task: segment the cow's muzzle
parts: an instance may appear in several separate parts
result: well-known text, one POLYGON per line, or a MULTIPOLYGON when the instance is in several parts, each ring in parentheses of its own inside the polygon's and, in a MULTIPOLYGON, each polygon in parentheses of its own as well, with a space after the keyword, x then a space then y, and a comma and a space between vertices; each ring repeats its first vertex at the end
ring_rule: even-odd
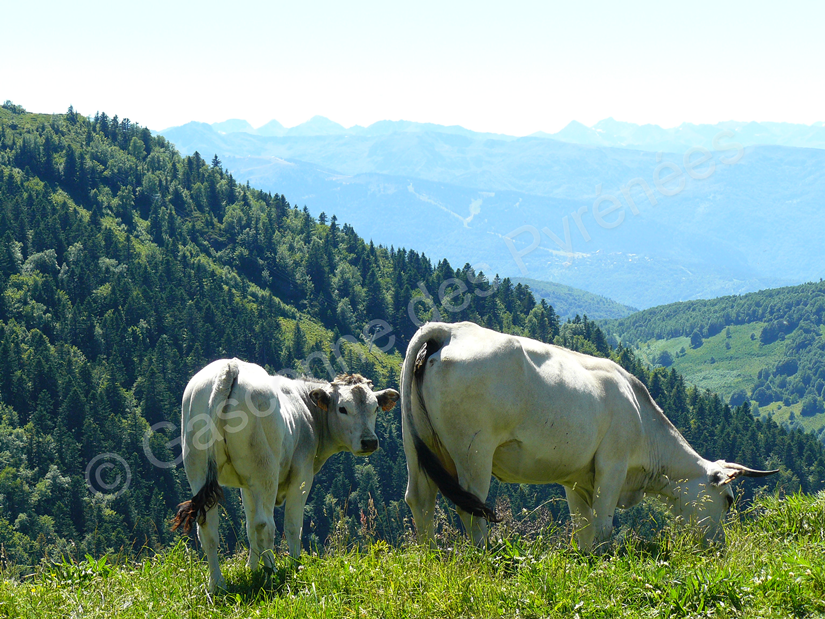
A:
POLYGON ((379 442, 377 438, 365 438, 361 440, 361 455, 368 455, 372 453, 377 450, 379 442))

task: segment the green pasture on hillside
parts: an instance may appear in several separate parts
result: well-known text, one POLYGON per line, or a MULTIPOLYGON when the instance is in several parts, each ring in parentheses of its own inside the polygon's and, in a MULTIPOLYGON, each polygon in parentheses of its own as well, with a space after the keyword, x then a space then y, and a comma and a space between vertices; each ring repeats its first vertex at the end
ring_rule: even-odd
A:
MULTIPOLYGON (((733 325, 704 340, 702 346, 693 349, 689 337, 680 337, 663 340, 652 340, 642 344, 636 349, 641 357, 652 366, 658 363, 662 352, 668 351, 674 360, 672 366, 689 382, 700 388, 718 393, 726 402, 734 392, 741 389, 750 394, 760 369, 771 368, 782 358, 785 351, 785 342, 781 339, 767 345, 760 344, 759 335, 766 323, 756 322, 744 325, 733 325)), ((759 415, 770 415, 776 423, 796 422, 807 432, 820 432, 825 424, 825 414, 806 418, 800 415, 802 402, 786 405, 776 401, 767 406, 759 407, 759 415)), ((820 329, 825 335, 825 325, 821 325, 820 329)))
POLYGON ((656 366, 660 354, 666 350, 673 357, 673 366, 690 382, 701 388, 717 392, 726 400, 736 391, 740 389, 750 392, 760 369, 772 366, 781 358, 784 350, 784 341, 777 341, 767 345, 760 344, 759 335, 765 323, 752 323, 745 325, 733 325, 729 327, 730 338, 726 337, 727 329, 704 340, 702 346, 695 349, 691 347, 690 337, 680 337, 664 340, 653 340, 639 346, 638 350, 645 361, 656 366))

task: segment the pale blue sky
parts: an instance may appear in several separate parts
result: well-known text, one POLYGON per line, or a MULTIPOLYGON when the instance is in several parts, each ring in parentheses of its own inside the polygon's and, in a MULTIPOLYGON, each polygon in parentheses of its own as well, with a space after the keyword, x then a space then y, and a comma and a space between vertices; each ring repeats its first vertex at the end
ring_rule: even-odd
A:
POLYGON ((347 126, 389 118, 460 125, 476 130, 523 135, 539 130, 555 132, 574 119, 589 125, 608 116, 627 121, 673 126, 685 122, 716 122, 727 119, 810 123, 825 120, 825 2, 506 2, 420 2, 394 5, 388 2, 149 1, 127 3, 106 1, 32 2, 5 4, 0 15, 0 100, 10 99, 35 112, 63 112, 70 104, 86 115, 102 109, 158 130, 192 120, 211 122, 243 117, 257 127, 274 118, 291 127, 319 113, 347 126))

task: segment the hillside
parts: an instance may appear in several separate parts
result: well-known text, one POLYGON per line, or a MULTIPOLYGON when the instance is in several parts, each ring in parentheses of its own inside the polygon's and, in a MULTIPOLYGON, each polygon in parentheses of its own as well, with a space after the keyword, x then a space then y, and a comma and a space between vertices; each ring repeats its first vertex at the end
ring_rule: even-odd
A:
MULTIPOLYGON (((262 364, 272 371, 308 372, 326 378, 339 371, 361 371, 379 386, 397 385, 401 352, 421 319, 436 317, 480 320, 492 327, 552 339, 559 325, 551 307, 536 302, 528 289, 440 261, 436 266, 420 253, 366 244, 349 225, 338 226, 335 216, 318 221, 283 198, 238 184, 216 159, 210 164, 198 156, 181 158, 166 140, 127 120, 100 114, 91 121, 71 111, 65 115, 35 115, 10 105, 0 109, 0 436, 0 540, 10 561, 25 562, 73 547, 78 554, 159 547, 175 539, 166 526, 175 506, 190 495, 181 467, 174 467, 180 396, 189 377, 211 359, 236 356, 262 364), (471 302, 458 307, 452 292, 463 285, 471 302)), ((382 508, 380 530, 388 540, 401 534, 399 510, 405 474, 398 414, 380 418, 381 455, 358 461, 349 456, 334 457, 322 471, 308 509, 307 543, 323 543, 340 511, 355 519, 374 498, 382 508)), ((223 535, 231 549, 243 528, 238 493, 229 493, 223 535)))
MULTIPOLYGON (((239 133, 220 134, 207 124, 192 123, 163 132, 184 153, 216 153, 237 178, 265 190, 285 193, 314 213, 333 212, 375 243, 416 248, 459 264, 484 262, 500 276, 525 277, 573 286, 640 309, 683 300, 717 297, 809 281, 823 276, 823 247, 817 231, 825 228, 825 212, 820 208, 825 192, 825 150, 772 145, 737 148, 734 138, 726 138, 707 150, 708 162, 685 168, 684 149, 665 154, 609 145, 582 145, 535 137, 515 139, 443 132, 438 126, 376 134, 296 135, 268 136, 239 133)), ((705 155, 693 150, 695 163, 705 155)))
POLYGON ((715 391, 735 405, 749 399, 762 415, 769 415, 779 423, 813 432, 825 442, 825 283, 819 282, 799 286, 760 291, 752 294, 657 307, 618 320, 602 323, 605 329, 626 343, 635 347, 648 363, 675 367, 690 383, 715 391))
POLYGON ((639 310, 635 308, 623 305, 608 298, 571 287, 551 282, 515 277, 513 281, 529 287, 536 297, 544 300, 553 307, 561 319, 572 319, 576 314, 585 315, 594 320, 617 318, 621 318, 639 310))
MULTIPOLYGON (((611 349, 603 332, 587 318, 561 323, 551 305, 537 301, 528 287, 440 259, 436 262, 418 252, 368 243, 330 213, 314 216, 279 195, 238 183, 217 157, 207 162, 198 153, 182 158, 167 140, 128 120, 100 113, 90 120, 70 109, 65 115, 39 115, 8 103, 0 109, 0 515, 0 539, 6 563, 30 565, 45 557, 152 553, 175 540, 166 525, 176 505, 189 496, 182 469, 175 465, 180 396, 190 375, 214 358, 237 356, 277 370, 303 371, 324 377, 339 370, 361 371, 380 387, 397 384, 401 355, 418 324, 427 319, 466 320, 614 359, 644 380, 669 416, 702 455, 739 461, 758 468, 781 467, 781 474, 742 485, 746 499, 760 488, 812 492, 825 486, 825 452, 813 438, 752 417, 747 406, 732 409, 716 396, 688 387, 676 371, 650 371, 627 349, 611 349)), ((365 460, 342 454, 331 459, 316 478, 306 510, 305 545, 320 550, 337 530, 358 538, 363 518, 374 515, 375 536, 394 543, 408 535, 409 519, 403 496, 406 476, 397 411, 379 418, 380 451, 365 460)), ((508 500, 516 514, 559 495, 558 488, 494 484, 490 500, 508 500)), ((233 550, 243 531, 238 493, 228 492, 221 530, 225 546, 233 550)), ((553 500, 548 508, 554 519, 565 519, 566 509, 553 500)))

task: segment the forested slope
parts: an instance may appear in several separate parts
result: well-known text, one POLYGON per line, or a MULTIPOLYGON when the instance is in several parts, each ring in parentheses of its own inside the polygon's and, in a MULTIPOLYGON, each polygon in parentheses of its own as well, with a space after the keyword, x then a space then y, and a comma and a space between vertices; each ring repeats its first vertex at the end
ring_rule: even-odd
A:
MULTIPOLYGON (((0 467, 0 539, 9 562, 31 562, 48 553, 91 554, 162 546, 174 539, 166 525, 175 506, 190 495, 181 467, 175 467, 180 395, 190 375, 212 359, 234 355, 264 365, 271 371, 312 372, 325 378, 330 371, 361 371, 380 387, 397 384, 401 356, 418 323, 425 319, 466 320, 615 358, 647 382, 668 413, 703 455, 738 460, 755 467, 781 465, 783 474, 759 483, 809 491, 823 488, 825 465, 821 446, 809 437, 756 421, 745 408, 732 411, 717 397, 688 388, 676 372, 646 371, 627 349, 611 351, 601 330, 586 319, 560 324, 551 306, 536 303, 528 287, 431 260, 415 251, 375 246, 324 213, 315 218, 286 199, 236 183, 217 158, 181 157, 168 142, 126 119, 99 114, 90 120, 70 110, 66 115, 34 115, 8 103, 0 109, 0 467)), ((357 535, 364 514, 374 514, 376 534, 393 541, 405 531, 403 496, 406 473, 397 410, 379 419, 380 451, 366 460, 343 454, 331 459, 317 478, 306 512, 306 541, 322 545, 338 522, 357 535)), ((231 548, 243 533, 238 496, 229 492, 222 524, 224 538, 231 548)), ((530 506, 556 491, 511 485, 506 490, 513 509, 530 506)))
POLYGON ((816 417, 808 426, 817 430, 825 426, 825 283, 821 281, 798 286, 766 290, 745 295, 673 304, 649 309, 618 320, 604 322, 605 328, 626 343, 637 345, 655 340, 666 340, 655 346, 660 355, 654 360, 687 368, 679 359, 680 353, 689 362, 691 355, 698 356, 706 342, 726 331, 725 350, 719 350, 712 358, 715 369, 721 370, 727 356, 737 355, 736 363, 742 367, 746 364, 748 353, 742 353, 743 344, 730 337, 732 329, 748 326, 752 343, 750 355, 754 360, 764 355, 764 361, 754 366, 749 380, 730 393, 731 403, 739 404, 748 399, 772 411, 787 407, 806 418, 816 417), (677 338, 690 338, 689 348, 679 353, 677 338))

